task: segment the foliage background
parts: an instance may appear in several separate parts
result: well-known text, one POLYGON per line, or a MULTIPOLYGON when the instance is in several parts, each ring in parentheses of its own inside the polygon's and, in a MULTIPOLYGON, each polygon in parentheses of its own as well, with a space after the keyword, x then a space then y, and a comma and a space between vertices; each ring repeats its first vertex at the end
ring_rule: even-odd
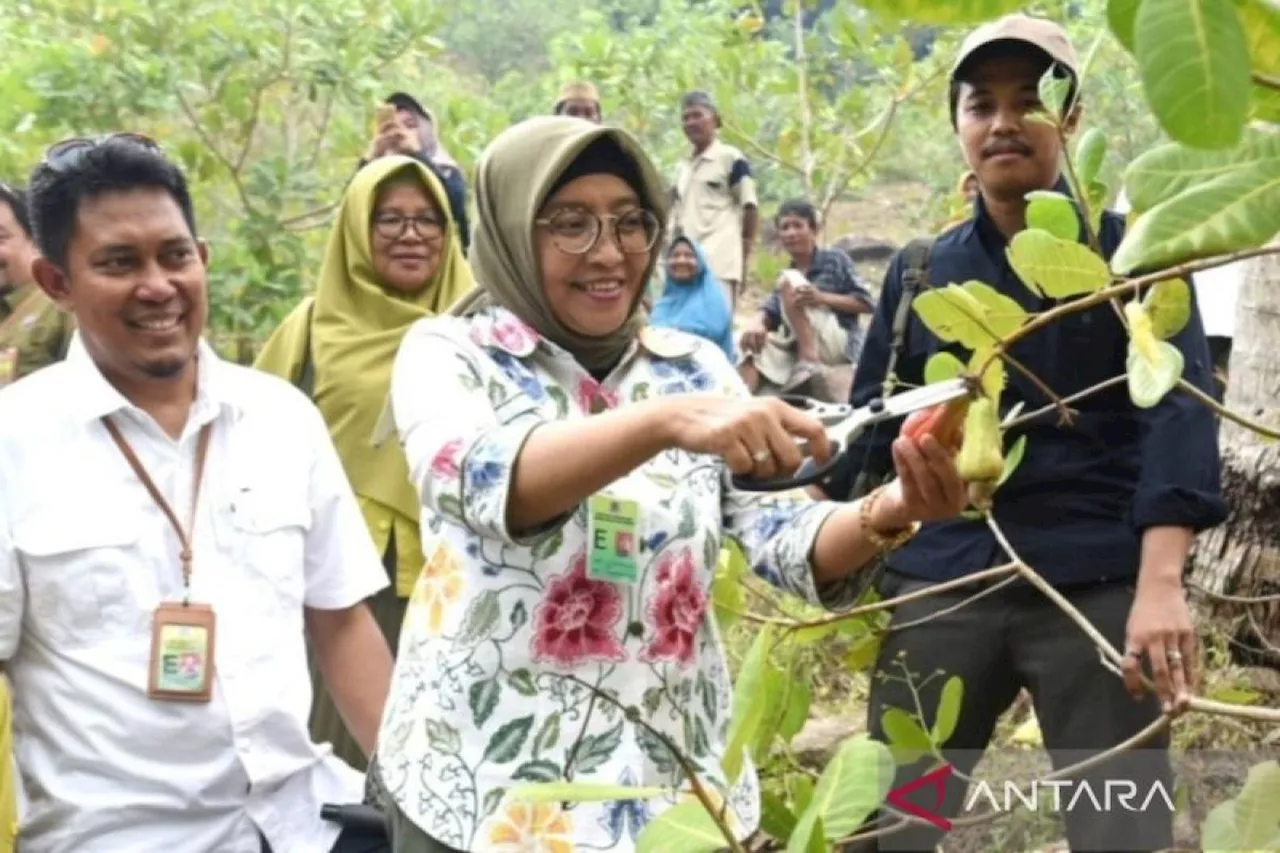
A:
MULTIPOLYGON (((331 211, 368 141, 375 102, 396 88, 412 91, 436 113, 444 145, 469 172, 488 140, 511 123, 549 110, 561 83, 581 76, 598 83, 607 119, 637 133, 667 175, 687 146, 678 124, 678 96, 689 88, 708 88, 726 117, 723 137, 748 151, 758 174, 766 217, 784 197, 808 194, 830 212, 829 240, 850 233, 881 239, 937 225, 955 200, 948 196, 963 168, 948 124, 944 73, 962 31, 880 21, 851 3, 773 1, 754 7, 725 0, 503 0, 424 4, 405 0, 246 0, 237 4, 195 0, 42 0, 9 4, 1 23, 0 176, 21 183, 46 145, 64 137, 127 129, 151 134, 182 162, 192 179, 201 228, 213 247, 211 290, 213 339, 224 354, 244 360, 315 278, 331 211), (896 213, 886 222, 841 221, 843 203, 885 193, 896 213), (909 203, 896 204, 902 182, 910 182, 909 203), (883 119, 892 99, 906 95, 888 122, 883 119)), ((1111 129, 1112 153, 1102 177, 1112 180, 1131 158, 1160 138, 1148 112, 1130 109, 1141 95, 1133 59, 1112 39, 1102 36, 1085 85, 1086 119, 1111 129)), ((1083 55, 1105 31, 1105 2, 1050 0, 1027 8, 1066 19, 1083 55)), ((765 245, 756 257, 757 277, 769 276, 781 259, 765 245)))

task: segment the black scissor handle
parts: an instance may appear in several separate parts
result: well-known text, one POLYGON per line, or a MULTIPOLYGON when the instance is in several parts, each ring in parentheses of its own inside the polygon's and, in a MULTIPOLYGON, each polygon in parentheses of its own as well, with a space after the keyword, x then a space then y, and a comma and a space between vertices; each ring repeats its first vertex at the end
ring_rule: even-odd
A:
POLYGON ((748 476, 732 475, 731 482, 737 490, 749 492, 779 492, 799 488, 825 480, 841 464, 846 448, 839 442, 833 442, 834 446, 826 463, 817 463, 812 456, 806 456, 794 473, 788 476, 763 479, 748 476))

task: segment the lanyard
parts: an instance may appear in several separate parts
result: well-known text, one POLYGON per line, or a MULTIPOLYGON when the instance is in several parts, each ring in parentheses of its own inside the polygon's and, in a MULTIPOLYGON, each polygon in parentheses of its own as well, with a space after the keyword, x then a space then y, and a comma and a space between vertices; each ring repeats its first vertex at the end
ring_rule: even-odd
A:
POLYGON ((192 562, 191 538, 194 533, 196 510, 212 426, 212 422, 205 424, 202 428, 199 436, 195 462, 188 527, 184 529, 174 512, 142 465, 135 453, 113 422, 105 415, 102 420, 113 440, 155 503, 166 516, 178 537, 181 549, 179 554, 183 578, 183 607, 189 605, 192 562))

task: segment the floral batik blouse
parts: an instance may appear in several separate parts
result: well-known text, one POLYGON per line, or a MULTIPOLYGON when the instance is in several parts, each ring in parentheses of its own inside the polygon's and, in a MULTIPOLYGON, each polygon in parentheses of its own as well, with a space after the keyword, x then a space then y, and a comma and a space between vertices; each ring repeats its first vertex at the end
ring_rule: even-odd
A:
POLYGON ((595 580, 587 573, 587 503, 535 531, 516 536, 504 523, 514 463, 529 432, 546 421, 581 418, 662 395, 702 392, 748 395, 734 368, 714 345, 674 330, 646 329, 604 381, 599 383, 569 355, 502 308, 487 308, 470 318, 443 317, 420 321, 406 334, 391 384, 395 420, 422 503, 423 567, 408 605, 378 747, 381 781, 409 820, 446 846, 475 851, 631 851, 644 824, 678 800, 665 798, 571 805, 532 804, 504 796, 513 785, 550 780, 686 788, 676 762, 661 741, 630 721, 617 704, 630 708, 694 759, 706 785, 731 807, 730 817, 745 837, 759 825, 759 784, 750 763, 731 786, 720 768, 731 710, 730 678, 708 595, 723 537, 736 539, 758 576, 815 604, 842 601, 840 589, 817 591, 808 558, 819 527, 838 505, 792 493, 782 496, 734 491, 722 458, 676 450, 663 452, 603 491, 638 506, 636 582, 595 580), (573 679, 592 685, 618 703, 603 700, 573 679))

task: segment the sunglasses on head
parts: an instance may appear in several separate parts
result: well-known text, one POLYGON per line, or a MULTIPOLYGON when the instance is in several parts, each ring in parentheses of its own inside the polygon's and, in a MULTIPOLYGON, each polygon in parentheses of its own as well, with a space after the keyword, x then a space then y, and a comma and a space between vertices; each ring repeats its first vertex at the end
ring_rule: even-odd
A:
POLYGON ((42 161, 45 166, 58 170, 67 166, 84 153, 98 146, 111 142, 124 142, 136 145, 151 151, 160 152, 159 144, 146 135, 130 132, 119 132, 96 137, 72 137, 53 144, 46 150, 42 161))

